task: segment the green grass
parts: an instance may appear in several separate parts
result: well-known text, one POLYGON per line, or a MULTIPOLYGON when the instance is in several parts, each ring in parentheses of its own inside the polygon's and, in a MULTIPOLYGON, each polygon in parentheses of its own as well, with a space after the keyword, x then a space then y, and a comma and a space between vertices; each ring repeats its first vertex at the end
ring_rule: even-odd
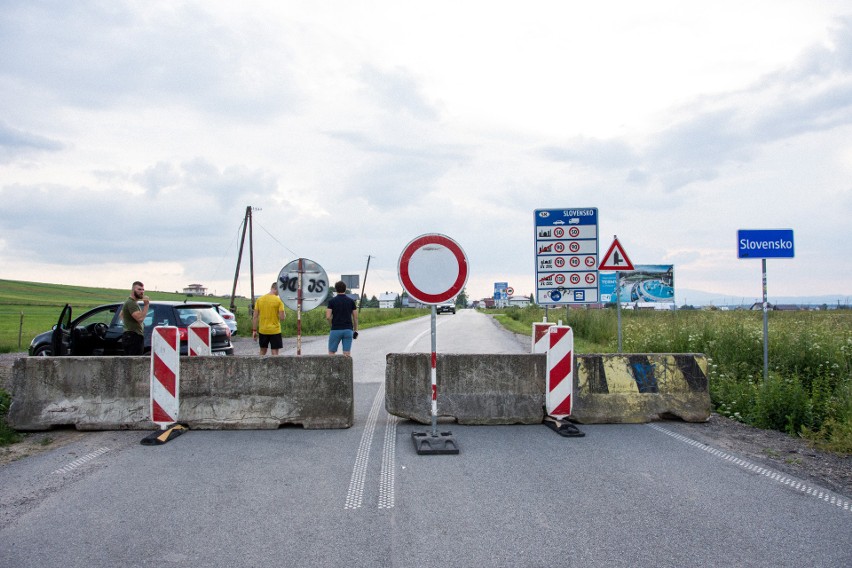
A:
MULTIPOLYGON (((820 448, 839 453, 852 454, 852 310, 769 312, 769 378, 763 381, 763 313, 748 311, 676 311, 666 312, 622 310, 623 353, 704 353, 710 362, 710 393, 714 408, 718 413, 757 427, 782 431, 807 438, 820 448)), ((574 329, 576 353, 617 352, 617 315, 614 309, 551 309, 548 314, 548 321, 561 320, 574 329)), ((508 329, 530 335, 532 323, 543 320, 545 311, 538 307, 502 309, 497 317, 508 329)))
MULTIPOLYGON (((94 288, 43 283, 6 280, 0 280, 0 352, 11 352, 25 350, 34 336, 50 329, 55 325, 65 304, 71 304, 74 318, 89 309, 103 304, 123 301, 129 296, 129 286, 126 290, 103 288, 94 288)), ((184 300, 187 296, 181 293, 145 291, 152 300, 184 300)), ((207 297, 197 297, 196 300, 209 301, 226 305, 230 302, 223 298, 207 297)), ((249 300, 243 300, 247 306, 249 300)))
MULTIPOLYGON (((0 352, 13 352, 25 350, 34 336, 51 329, 56 323, 65 304, 71 304, 74 318, 89 309, 103 304, 124 301, 129 294, 129 290, 84 287, 42 283, 0 280, 0 352)), ((430 314, 428 309, 392 309, 364 308, 359 315, 359 329, 389 324, 430 314)), ((325 317, 325 308, 321 306, 302 314, 302 336, 327 335, 329 327, 325 317)), ((248 298, 235 298, 235 304, 239 336, 251 336, 250 304, 248 298)), ((297 327, 297 313, 286 308, 287 316, 282 329, 286 336, 295 336, 297 327)), ((151 300, 185 300, 187 296, 181 293, 146 291, 151 300)), ((230 298, 208 296, 191 298, 197 301, 207 301, 229 307, 230 298)))

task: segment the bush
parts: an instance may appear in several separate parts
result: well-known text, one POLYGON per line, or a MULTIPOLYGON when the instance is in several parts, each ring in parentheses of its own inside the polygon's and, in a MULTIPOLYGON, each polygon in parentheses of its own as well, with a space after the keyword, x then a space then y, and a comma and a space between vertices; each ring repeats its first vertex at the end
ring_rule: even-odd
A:
POLYGON ((21 438, 20 434, 8 426, 6 422, 6 417, 11 401, 10 395, 0 388, 0 446, 4 446, 18 442, 21 438))

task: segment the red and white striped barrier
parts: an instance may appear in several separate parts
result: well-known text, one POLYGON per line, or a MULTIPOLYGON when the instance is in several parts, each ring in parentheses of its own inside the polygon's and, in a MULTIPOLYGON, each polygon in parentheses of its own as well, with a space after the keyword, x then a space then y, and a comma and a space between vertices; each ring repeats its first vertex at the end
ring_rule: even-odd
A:
POLYGON ((548 328, 549 346, 547 353, 546 409, 548 415, 557 419, 561 419, 571 414, 573 387, 573 330, 568 326, 555 325, 548 328))
POLYGON ((533 322, 531 353, 545 353, 548 351, 549 343, 549 338, 548 329, 555 324, 552 322, 533 322))
POLYGON ((152 331, 150 392, 151 396, 150 415, 152 420, 163 428, 177 421, 179 405, 179 357, 180 339, 179 328, 171 326, 156 326, 152 331))
POLYGON ((187 331, 188 337, 188 356, 209 356, 212 354, 211 347, 211 329, 209 325, 203 322, 197 320, 189 326, 187 331))

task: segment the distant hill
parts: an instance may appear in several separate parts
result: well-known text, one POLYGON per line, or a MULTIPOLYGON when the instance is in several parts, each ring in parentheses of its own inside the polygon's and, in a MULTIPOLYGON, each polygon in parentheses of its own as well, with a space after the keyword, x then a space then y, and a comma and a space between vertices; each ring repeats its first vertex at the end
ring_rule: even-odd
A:
MULTIPOLYGON (((750 306, 755 303, 762 301, 762 297, 755 296, 749 297, 734 296, 688 289, 676 290, 676 305, 711 306, 750 306)), ((784 304, 808 306, 850 306, 852 302, 852 295, 789 296, 777 296, 770 293, 767 300, 772 304, 784 304)))

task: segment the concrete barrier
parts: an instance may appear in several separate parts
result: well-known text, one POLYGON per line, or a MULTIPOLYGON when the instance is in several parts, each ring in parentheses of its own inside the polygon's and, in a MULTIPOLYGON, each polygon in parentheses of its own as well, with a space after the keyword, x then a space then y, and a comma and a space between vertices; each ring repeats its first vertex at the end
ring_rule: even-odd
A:
MULTIPOLYGON (((436 364, 438 391, 438 416, 453 417, 461 424, 530 424, 541 423, 543 418, 544 386, 546 364, 545 355, 512 354, 494 355, 472 355, 438 354, 436 364)), ((426 424, 431 423, 431 354, 388 354, 386 360, 386 389, 385 402, 386 410, 391 414, 426 424)))
POLYGON ((661 419, 676 417, 688 422, 703 422, 709 420, 711 409, 708 376, 708 364, 705 356, 700 354, 589 354, 577 356, 575 362, 575 374, 574 405, 571 418, 581 423, 643 423, 661 419))
MULTIPOLYGON (((575 358, 574 400, 571 419, 583 423, 640 423, 673 417, 692 422, 707 421, 711 408, 708 385, 706 356, 699 354, 602 354, 598 355, 580 355, 575 358)), ((440 416, 454 418, 460 424, 532 424, 542 422, 544 415, 546 354, 481 355, 439 354, 437 358, 438 412, 440 416)), ((391 414, 426 424, 430 423, 430 354, 388 354, 386 369, 386 410, 391 414)))
MULTIPOLYGON (((300 424, 306 429, 347 428, 354 424, 354 397, 352 359, 347 357, 311 356, 283 357, 205 357, 181 358, 180 397, 179 420, 194 429, 274 429, 284 424, 300 424)), ((7 418, 10 425, 17 430, 44 430, 61 426, 72 426, 80 430, 149 429, 157 427, 150 420, 150 359, 146 357, 32 357, 16 360, 12 375, 12 402, 7 418)))

